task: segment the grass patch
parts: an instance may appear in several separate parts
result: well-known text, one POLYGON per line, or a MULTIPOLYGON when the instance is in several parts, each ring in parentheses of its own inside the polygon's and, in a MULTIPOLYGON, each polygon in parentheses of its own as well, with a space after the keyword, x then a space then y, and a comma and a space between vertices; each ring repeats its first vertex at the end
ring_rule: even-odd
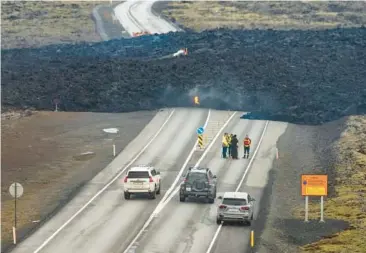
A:
MULTIPOLYGON (((339 152, 339 164, 336 166, 335 197, 327 199, 324 204, 325 218, 336 219, 347 221, 351 224, 350 229, 336 234, 332 236, 302 247, 303 252, 320 252, 318 253, 343 252, 348 251, 354 253, 366 252, 365 236, 366 232, 366 156, 365 152, 366 140, 366 116, 351 116, 347 123, 347 127, 336 147, 339 152)), ((320 215, 320 201, 309 203, 309 219, 319 219, 320 215)), ((299 218, 304 218, 304 211, 303 207, 299 207, 294 210, 294 215, 299 218)))
POLYGON ((2 36, 2 49, 12 48, 39 47, 44 45, 88 41, 93 42, 101 40, 99 36, 95 31, 95 24, 91 17, 91 14, 94 7, 102 3, 108 2, 83 1, 84 2, 63 1, 1 1, 1 8, 2 36))
POLYGON ((252 29, 254 28, 293 29, 322 29, 340 27, 357 27, 366 24, 366 2, 277 2, 273 1, 265 2, 256 1, 236 2, 226 1, 216 2, 212 1, 182 2, 173 1, 168 3, 162 13, 170 19, 175 20, 182 25, 196 31, 199 31, 221 27, 252 29))

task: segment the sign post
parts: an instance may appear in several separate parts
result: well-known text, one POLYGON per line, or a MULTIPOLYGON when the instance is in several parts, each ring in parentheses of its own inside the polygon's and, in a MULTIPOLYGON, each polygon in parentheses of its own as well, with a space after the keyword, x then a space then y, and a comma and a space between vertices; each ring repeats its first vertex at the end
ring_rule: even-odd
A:
POLYGON ((321 196, 321 215, 320 222, 325 222, 324 219, 324 198, 325 197, 321 196))
POLYGON ((21 197, 22 196, 24 191, 23 186, 19 183, 15 182, 11 184, 9 188, 9 192, 14 199, 14 217, 13 236, 13 243, 16 244, 17 240, 16 234, 17 222, 17 198, 21 197))
POLYGON ((203 149, 203 137, 204 129, 203 127, 199 127, 197 130, 198 138, 198 146, 201 148, 199 149, 203 149))
POLYGON ((328 176, 328 175, 305 174, 304 174, 302 175, 301 176, 301 188, 302 196, 305 196, 305 222, 308 222, 308 200, 309 196, 320 196, 321 198, 321 213, 320 222, 324 222, 324 196, 327 196, 328 176))

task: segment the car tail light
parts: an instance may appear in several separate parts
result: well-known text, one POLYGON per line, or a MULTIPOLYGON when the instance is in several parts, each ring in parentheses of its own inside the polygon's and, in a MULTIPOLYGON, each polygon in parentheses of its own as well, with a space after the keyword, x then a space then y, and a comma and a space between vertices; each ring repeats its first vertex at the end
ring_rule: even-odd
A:
POLYGON ((127 175, 124 179, 124 183, 126 183, 128 178, 127 175))
POLYGON ((224 205, 221 205, 220 204, 219 209, 224 209, 228 206, 224 205))
POLYGON ((152 177, 149 177, 149 181, 150 183, 154 182, 152 177))
POLYGON ((239 210, 244 211, 249 210, 249 207, 245 206, 243 206, 239 208, 241 209, 239 210))

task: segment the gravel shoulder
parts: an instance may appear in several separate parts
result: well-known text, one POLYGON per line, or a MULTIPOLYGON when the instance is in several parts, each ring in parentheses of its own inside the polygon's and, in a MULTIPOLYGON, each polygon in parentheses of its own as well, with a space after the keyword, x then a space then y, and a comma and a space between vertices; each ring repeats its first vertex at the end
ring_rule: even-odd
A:
POLYGON ((14 203, 8 192, 8 188, 12 182, 16 181, 22 184, 25 192, 18 202, 17 214, 18 218, 18 238, 22 239, 46 220, 73 197, 80 188, 113 160, 112 145, 112 137, 103 131, 104 128, 119 128, 119 133, 115 135, 116 152, 120 152, 129 142, 135 138, 156 113, 152 111, 142 111, 131 113, 118 113, 114 114, 102 113, 43 112, 28 113, 31 115, 2 120, 2 167, 1 184, 2 196, 1 200, 2 208, 2 252, 11 249, 14 203))
POLYGON ((365 252, 366 249, 362 238, 365 233, 366 211, 365 178, 366 174, 365 167, 366 158, 364 145, 366 116, 351 116, 319 126, 302 126, 290 124, 285 132, 278 141, 279 159, 274 163, 269 182, 274 182, 268 185, 267 193, 268 197, 267 206, 261 213, 260 219, 265 220, 256 224, 256 231, 262 231, 257 244, 257 253, 281 252, 285 253, 306 252, 343 252, 347 250, 351 252, 365 252), (309 224, 304 224, 304 199, 301 195, 300 188, 300 180, 301 174, 327 173, 329 178, 329 195, 325 199, 325 223, 319 223, 320 215, 320 198, 310 198, 309 216, 310 220, 309 224))

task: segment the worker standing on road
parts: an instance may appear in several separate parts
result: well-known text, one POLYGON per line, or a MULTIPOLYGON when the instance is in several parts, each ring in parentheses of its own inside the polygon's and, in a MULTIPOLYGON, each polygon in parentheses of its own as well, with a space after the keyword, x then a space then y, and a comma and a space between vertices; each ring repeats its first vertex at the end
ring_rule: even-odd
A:
POLYGON ((228 153, 229 159, 231 157, 231 153, 232 147, 231 142, 233 135, 234 134, 229 134, 228 137, 228 142, 229 146, 228 149, 228 153))
POLYGON ((233 135, 232 139, 231 140, 231 153, 232 159, 238 159, 238 142, 239 142, 236 136, 237 135, 233 135))
POLYGON ((250 148, 251 143, 251 139, 248 136, 247 134, 244 140, 244 154, 243 158, 249 158, 250 148))
POLYGON ((227 150, 229 145, 228 142, 228 133, 225 133, 222 139, 222 154, 223 158, 225 158, 226 160, 227 156, 227 150))

